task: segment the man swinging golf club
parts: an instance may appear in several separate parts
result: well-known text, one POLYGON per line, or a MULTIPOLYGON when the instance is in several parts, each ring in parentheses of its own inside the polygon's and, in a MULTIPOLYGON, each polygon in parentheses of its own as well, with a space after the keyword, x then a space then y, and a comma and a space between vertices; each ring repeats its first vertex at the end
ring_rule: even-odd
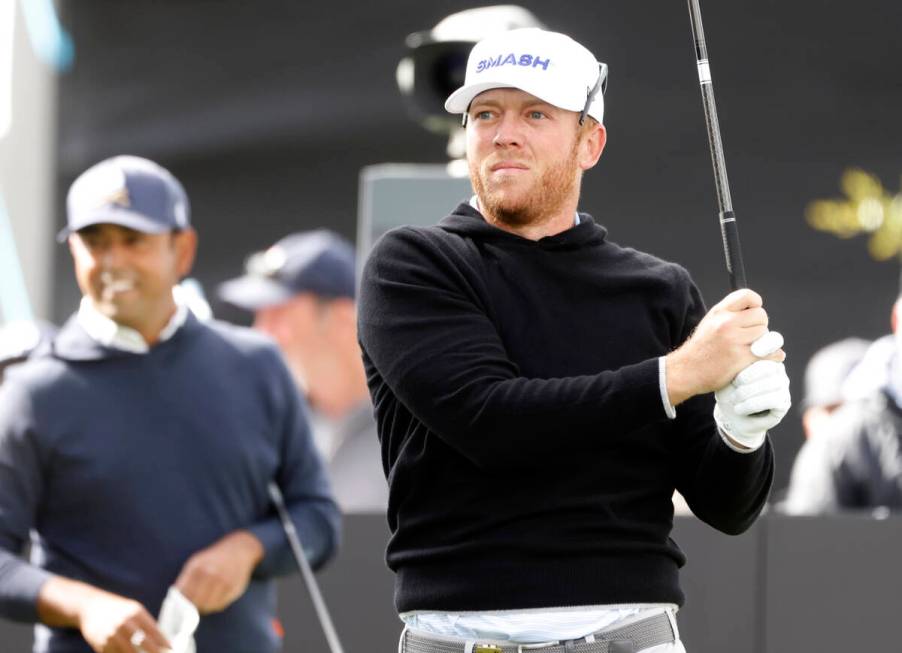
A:
POLYGON ((733 291, 708 311, 685 268, 609 241, 605 228, 577 209, 582 175, 599 161, 606 139, 603 92, 606 70, 587 49, 563 34, 525 28, 492 36, 473 47, 463 86, 448 97, 445 109, 465 116, 469 171, 475 195, 434 227, 394 229, 375 246, 362 275, 359 331, 390 484, 388 563, 396 573, 396 606, 406 625, 399 650, 419 653, 492 651, 683 652, 674 616, 683 599, 677 572, 686 559, 671 539, 673 491, 679 490, 697 516, 722 532, 738 533, 748 528, 763 508, 775 468, 767 431, 780 421, 791 404, 780 335, 769 331, 762 298, 750 289, 733 291))

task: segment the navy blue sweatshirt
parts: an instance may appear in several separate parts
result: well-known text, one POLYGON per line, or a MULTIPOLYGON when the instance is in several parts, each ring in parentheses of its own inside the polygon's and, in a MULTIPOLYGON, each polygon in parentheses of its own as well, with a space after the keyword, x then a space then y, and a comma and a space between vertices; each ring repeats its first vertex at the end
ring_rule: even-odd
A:
MULTIPOLYGON (((252 331, 217 323, 201 324, 191 315, 177 333, 145 354, 133 354, 100 346, 72 319, 56 337, 48 353, 10 371, 0 390, 0 615, 21 620, 36 620, 36 595, 49 573, 80 580, 141 602, 155 616, 167 591, 189 556, 236 529, 250 529, 264 544, 265 554, 246 593, 223 612, 202 618, 196 637, 199 652, 265 653, 280 648, 272 621, 275 616, 275 576, 295 569, 288 544, 267 496, 267 482, 277 481, 314 565, 323 563, 337 546, 339 517, 321 461, 312 444, 302 400, 275 346, 252 331), (32 528, 31 565, 16 557, 32 528)), ((76 630, 38 627, 35 650, 62 653, 91 651, 76 630)))
POLYGON ((685 557, 669 536, 672 529, 672 492, 678 488, 698 517, 728 534, 741 532, 754 521, 766 499, 774 472, 770 443, 752 453, 740 454, 725 445, 712 419, 713 396, 698 396, 677 407, 677 419, 669 420, 661 403, 658 358, 683 343, 706 311, 699 293, 684 268, 608 241, 605 229, 583 214, 579 226, 535 242, 490 226, 470 205, 462 204, 436 227, 399 229, 388 233, 375 247, 363 271, 359 318, 360 338, 390 486, 388 563, 396 573, 397 610, 495 610, 587 605, 684 601, 677 577, 685 557))

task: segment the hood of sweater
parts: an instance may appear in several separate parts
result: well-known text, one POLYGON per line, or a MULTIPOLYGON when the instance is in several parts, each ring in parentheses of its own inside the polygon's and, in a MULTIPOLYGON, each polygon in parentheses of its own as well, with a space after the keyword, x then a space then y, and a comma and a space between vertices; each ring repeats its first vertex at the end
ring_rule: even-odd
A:
POLYGON ((504 230, 489 223, 480 212, 467 203, 461 203, 450 215, 441 220, 439 227, 449 232, 480 241, 499 241, 527 247, 537 247, 543 249, 577 249, 585 246, 598 245, 605 242, 607 231, 604 227, 596 223, 589 214, 579 213, 580 223, 560 233, 534 241, 504 230))

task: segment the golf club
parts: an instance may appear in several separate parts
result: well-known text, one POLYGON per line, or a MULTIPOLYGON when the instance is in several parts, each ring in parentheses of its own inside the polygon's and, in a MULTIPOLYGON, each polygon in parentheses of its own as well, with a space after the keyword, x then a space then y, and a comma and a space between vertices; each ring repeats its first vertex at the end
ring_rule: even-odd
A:
POLYGON ((343 649, 339 640, 328 610, 303 549, 300 538, 284 502, 282 494, 275 482, 269 482, 268 491, 273 504, 276 509, 284 531, 288 539, 292 553, 301 572, 312 600, 331 653, 343 653, 343 649))
POLYGON ((696 53, 698 72, 712 160, 720 226, 727 269, 729 273, 732 290, 747 287, 736 218, 733 210, 714 95, 707 49, 698 0, 688 0, 693 35, 696 53))

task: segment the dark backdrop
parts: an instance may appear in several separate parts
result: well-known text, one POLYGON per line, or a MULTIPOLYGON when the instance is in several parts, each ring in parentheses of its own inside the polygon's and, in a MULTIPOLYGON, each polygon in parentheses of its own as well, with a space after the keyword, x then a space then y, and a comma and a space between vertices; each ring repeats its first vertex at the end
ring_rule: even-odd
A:
MULTIPOLYGON (((290 230, 327 225, 352 238, 355 232, 358 174, 363 165, 385 162, 439 162, 444 158, 444 141, 409 121, 393 79, 406 34, 430 27, 447 14, 473 5, 463 2, 399 0, 366 3, 212 0, 68 0, 61 8, 77 44, 77 67, 61 80, 59 103, 59 221, 65 189, 79 171, 109 154, 130 153, 151 157, 171 169, 187 186, 202 243, 195 274, 207 288, 238 273, 247 252, 266 246, 290 230)), ((873 338, 889 330, 889 310, 897 291, 895 267, 870 261, 863 239, 845 241, 814 231, 804 223, 804 207, 812 199, 839 195, 838 176, 852 164, 875 172, 895 192, 902 169, 902 75, 901 4, 896 0, 861 0, 854 4, 820 0, 721 0, 702 3, 735 209, 739 216, 749 282, 765 296, 773 327, 785 333, 795 400, 801 399, 803 365, 816 348, 849 334, 873 338)), ((610 143, 598 167, 585 178, 582 206, 608 227, 612 238, 686 265, 712 304, 728 290, 716 221, 712 174, 685 2, 572 1, 555 3, 522 2, 545 22, 585 43, 611 70, 606 117, 610 143)), ((800 422, 795 412, 773 433, 778 455, 777 488, 786 484, 792 458, 801 441, 800 422)), ((76 306, 77 294, 64 248, 60 248, 56 266, 55 317, 60 321, 76 306)), ((213 306, 223 318, 245 319, 221 306, 213 306)), ((450 207, 436 206, 436 220, 450 207)))

